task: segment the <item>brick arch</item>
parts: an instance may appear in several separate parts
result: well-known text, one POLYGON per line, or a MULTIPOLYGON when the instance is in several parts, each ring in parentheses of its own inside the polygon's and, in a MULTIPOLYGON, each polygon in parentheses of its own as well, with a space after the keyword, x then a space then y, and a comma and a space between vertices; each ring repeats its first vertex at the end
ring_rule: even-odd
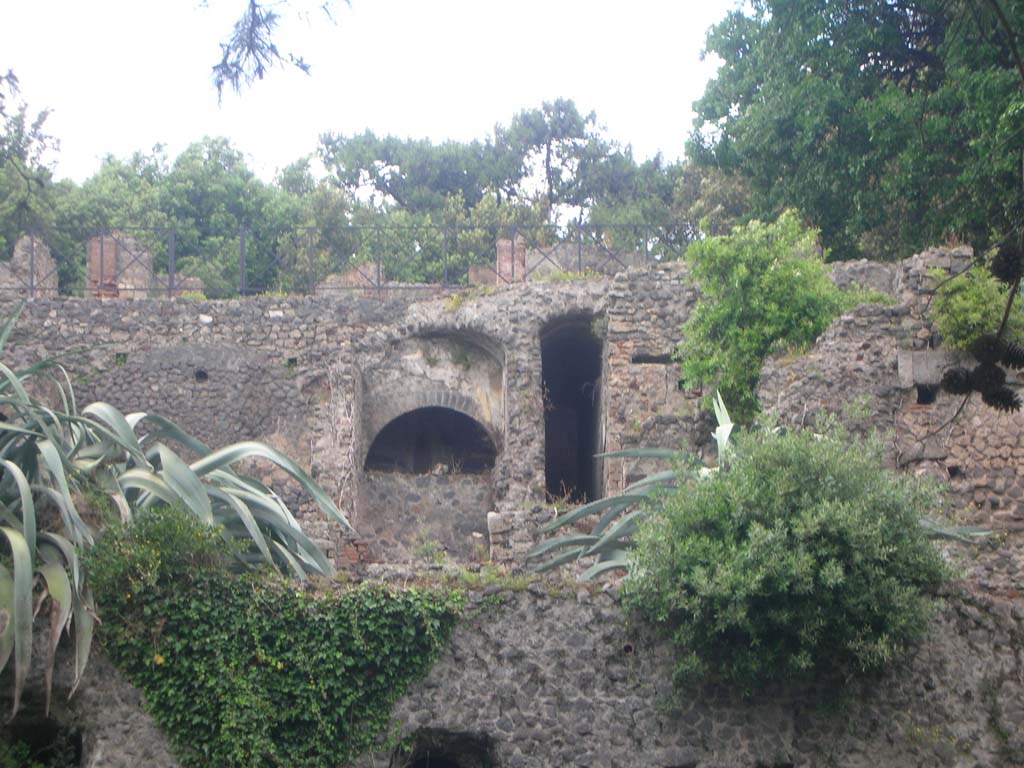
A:
POLYGON ((365 445, 368 449, 382 429, 396 419, 407 413, 424 408, 433 407, 445 408, 462 414, 474 420, 482 426, 494 443, 500 453, 501 447, 499 430, 484 417, 478 404, 473 398, 445 387, 432 386, 427 388, 401 393, 389 398, 381 394, 377 405, 368 416, 364 428, 365 445))

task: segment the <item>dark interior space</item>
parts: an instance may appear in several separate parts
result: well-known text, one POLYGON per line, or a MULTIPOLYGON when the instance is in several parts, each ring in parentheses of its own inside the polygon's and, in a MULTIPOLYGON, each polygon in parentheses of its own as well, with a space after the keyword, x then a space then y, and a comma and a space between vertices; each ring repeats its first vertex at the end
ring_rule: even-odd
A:
POLYGON ((492 768, 498 764, 495 760, 493 752, 493 741, 487 734, 470 732, 456 732, 437 729, 422 729, 415 734, 412 749, 396 762, 408 768, 492 768))
POLYGON ((602 343, 591 331, 592 318, 588 316, 561 319, 548 326, 541 334, 542 372, 544 392, 546 489, 549 496, 555 498, 567 497, 571 502, 577 503, 598 498, 600 494, 599 468, 594 456, 599 452, 600 380, 602 365, 602 343))
POLYGON ((422 474, 433 472, 440 467, 446 473, 482 473, 494 467, 497 451, 495 443, 482 425, 470 417, 451 409, 440 407, 427 407, 408 412, 388 423, 378 434, 371 445, 365 463, 365 470, 422 474))
POLYGON ((410 768, 461 768, 457 763, 444 757, 433 757, 429 756, 419 758, 410 764, 410 768))
POLYGON ((23 716, 15 719, 7 724, 0 732, 0 740, 4 741, 15 756, 27 756, 31 765, 75 766, 81 764, 83 744, 81 732, 54 719, 23 716))

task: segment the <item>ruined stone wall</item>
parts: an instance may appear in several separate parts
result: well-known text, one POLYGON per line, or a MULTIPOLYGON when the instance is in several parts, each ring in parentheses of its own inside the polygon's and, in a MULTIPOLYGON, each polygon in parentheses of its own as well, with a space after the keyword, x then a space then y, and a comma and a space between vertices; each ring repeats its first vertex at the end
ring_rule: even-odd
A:
POLYGON ((418 561, 432 561, 483 562, 489 559, 487 515, 493 508, 493 493, 490 473, 472 474, 410 474, 369 472, 366 477, 363 489, 366 499, 362 530, 368 542, 370 558, 375 561, 399 563, 418 561))
MULTIPOLYGON (((742 692, 710 686, 682 691, 673 697, 671 648, 634 625, 629 625, 611 594, 583 590, 565 595, 538 587, 519 592, 495 590, 473 597, 469 617, 458 627, 450 647, 424 680, 400 700, 395 712, 396 730, 416 747, 418 733, 443 744, 442 734, 489 744, 489 763, 462 760, 463 768, 486 765, 546 768, 550 766, 650 766, 704 768, 838 765, 847 768, 886 766, 1007 766, 1024 764, 1024 667, 1019 653, 1024 636, 1024 612, 1019 603, 957 592, 942 605, 924 644, 882 679, 853 684, 843 691, 780 686, 744 699, 742 692)), ((360 766, 389 764, 385 754, 365 757, 360 766)))
POLYGON ((57 265, 44 241, 33 236, 23 235, 18 239, 8 260, 0 260, 0 295, 29 298, 38 297, 55 297, 58 293, 58 278, 57 265))
MULTIPOLYGON (((835 413, 861 432, 872 428, 887 437, 893 466, 938 478, 949 486, 955 519, 1011 533, 1024 531, 1024 414, 1005 414, 986 407, 975 396, 957 420, 952 419, 964 398, 943 393, 938 386, 943 370, 959 363, 971 366, 975 363, 943 347, 941 338, 927 318, 926 307, 935 286, 928 270, 937 268, 953 274, 968 268, 971 258, 970 249, 933 249, 893 266, 896 303, 891 307, 862 306, 837 319, 804 356, 771 359, 762 371, 760 395, 763 404, 788 423, 811 424, 820 413, 835 413)), ((1009 385, 1024 386, 1024 377, 1010 371, 1009 385)))
MULTIPOLYGON (((486 516, 491 557, 518 564, 554 511, 545 498, 544 408, 540 335, 550 324, 581 317, 603 344, 599 389, 600 445, 605 451, 638 446, 682 447, 709 460, 712 423, 703 392, 679 390, 675 347, 697 294, 682 263, 625 271, 612 278, 519 284, 422 300, 380 301, 351 294, 304 298, 221 301, 36 299, 28 303, 7 350, 16 365, 58 354, 78 383, 80 400, 105 399, 127 411, 150 410, 172 416, 210 442, 273 437, 304 460, 357 527, 373 505, 366 492, 363 467, 370 442, 388 421, 419 406, 438 405, 468 414, 488 431, 498 448, 486 516)), ((1024 528, 1021 416, 1006 416, 972 404, 957 423, 945 425, 960 402, 943 395, 925 403, 950 359, 924 315, 930 266, 959 271, 970 261, 968 250, 934 250, 897 265, 857 262, 834 267, 836 282, 894 293, 895 305, 864 305, 837 319, 805 355, 774 358, 764 367, 761 402, 788 423, 810 424, 819 412, 842 412, 856 429, 890 431, 893 465, 936 475, 952 485, 958 518, 1012 533, 1024 528)), ((613 492, 654 469, 655 464, 615 459, 603 463, 603 490, 613 492)), ((303 523, 342 562, 355 543, 316 515, 303 523)))
MULTIPOLYGON (((606 451, 643 447, 681 448, 702 457, 709 445, 712 423, 700 391, 684 391, 679 388, 679 363, 675 356, 682 323, 687 319, 698 297, 684 263, 654 267, 651 271, 632 271, 618 275, 612 286, 606 324, 606 360, 604 390, 606 413, 606 451), (642 302, 630 301, 633 296, 645 298, 642 302)), ((612 493, 664 466, 650 460, 611 459, 606 462, 606 491, 612 493)))
MULTIPOLYGON (((466 413, 487 429, 498 448, 485 515, 491 556, 498 561, 519 562, 536 540, 536 530, 555 513, 545 500, 544 415, 540 337, 543 328, 563 318, 591 318, 593 332, 606 337, 605 381, 598 386, 604 446, 699 444, 704 437, 694 394, 676 391, 674 362, 667 358, 694 293, 679 266, 627 272, 615 278, 529 283, 420 301, 379 301, 351 293, 307 298, 275 298, 220 301, 85 299, 56 298, 29 302, 8 346, 8 359, 18 365, 57 354, 75 380, 80 401, 103 399, 126 411, 148 410, 167 415, 213 445, 241 439, 268 439, 298 458, 337 501, 358 531, 352 538, 312 511, 302 521, 310 536, 342 563, 368 551, 358 535, 375 502, 366 491, 363 467, 372 438, 392 419, 419 406, 438 405, 466 413), (645 355, 661 355, 653 364, 645 355)), ((605 486, 617 489, 631 471, 608 464, 605 486)), ((256 474, 280 485, 280 474, 265 466, 256 474)), ((285 485, 280 490, 289 500, 298 490, 285 485)))
MULTIPOLYGON (((462 768, 549 768, 555 766, 686 768, 762 768, 766 766, 869 768, 992 768, 1024 765, 1024 611, 1019 600, 998 599, 957 588, 942 600, 925 641, 882 678, 852 683, 841 689, 809 686, 779 686, 745 697, 741 691, 709 685, 672 692, 672 650, 661 640, 627 620, 612 593, 552 584, 534 584, 522 590, 491 586, 471 593, 466 615, 433 668, 400 699, 394 711, 391 735, 400 738, 408 750, 365 755, 353 768, 403 764, 423 757, 428 744, 432 760, 452 759, 462 768)), ((142 695, 128 686, 101 655, 95 656, 80 691, 66 703, 71 659, 59 664, 54 699, 58 721, 82 729, 87 752, 83 766, 172 768, 175 764, 164 737, 141 708, 142 695)), ((41 707, 42 673, 37 669, 28 686, 25 705, 28 714, 41 707)), ((391 578, 408 579, 410 575, 392 572, 391 578)))

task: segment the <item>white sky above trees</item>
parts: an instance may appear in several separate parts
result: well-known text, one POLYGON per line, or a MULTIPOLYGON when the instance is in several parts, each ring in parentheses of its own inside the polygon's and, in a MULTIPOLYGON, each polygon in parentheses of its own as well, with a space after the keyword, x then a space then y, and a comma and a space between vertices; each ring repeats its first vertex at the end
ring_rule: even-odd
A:
POLYGON ((515 0, 352 0, 351 8, 339 2, 334 25, 317 12, 300 19, 283 3, 278 48, 300 54, 312 66, 311 75, 280 67, 239 95, 226 91, 220 106, 209 72, 246 0, 156 0, 12 0, 0 13, 0 70, 14 69, 31 112, 52 109, 46 129, 62 142, 55 160, 56 177, 81 181, 96 171, 104 154, 124 157, 162 142, 170 159, 204 135, 228 137, 262 178, 271 180, 277 169, 316 150, 319 134, 373 132, 438 141, 484 139, 497 123, 507 124, 516 112, 559 97, 573 98, 582 114, 594 110, 610 138, 631 146, 639 160, 660 152, 669 160, 681 158, 692 121, 691 103, 700 96, 716 65, 700 58, 706 30, 736 4, 734 0, 515 0))

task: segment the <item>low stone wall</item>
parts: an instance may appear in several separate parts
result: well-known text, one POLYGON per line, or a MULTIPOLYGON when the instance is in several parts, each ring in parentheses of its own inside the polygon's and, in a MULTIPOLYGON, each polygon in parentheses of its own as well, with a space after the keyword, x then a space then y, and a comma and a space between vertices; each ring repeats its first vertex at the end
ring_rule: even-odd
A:
POLYGON ((370 559, 379 562, 405 562, 448 559, 463 563, 485 561, 489 559, 487 528, 488 513, 493 509, 493 489, 490 473, 422 475, 368 472, 363 483, 367 514, 354 521, 358 533, 368 541, 370 559))
MULTIPOLYGON (((425 679, 401 699, 395 711, 395 731, 415 746, 403 758, 415 757, 418 738, 441 744, 485 744, 488 755, 458 762, 461 767, 656 766, 667 768, 756 768, 760 766, 841 766, 848 768, 888 766, 961 767, 1024 765, 1024 669, 1020 649, 1024 640, 1024 604, 956 593, 941 606, 925 642, 883 679, 853 684, 843 691, 781 687, 745 698, 740 691, 711 686, 672 693, 670 648, 627 620, 611 595, 581 590, 574 594, 534 587, 516 593, 493 588, 474 596, 470 617, 457 628, 451 646, 425 679)), ((357 762, 360 768, 388 764, 389 755, 376 754, 357 762)))
MULTIPOLYGON (((1024 602, 977 595, 958 586, 942 600, 925 642, 883 678, 852 683, 842 690, 783 686, 745 697, 741 691, 713 686, 672 691, 672 649, 624 616, 613 595, 561 583, 537 583, 516 590, 493 586, 472 592, 467 614, 429 674, 400 699, 394 711, 392 734, 411 746, 407 752, 367 754, 352 764, 357 768, 406 764, 430 747, 432 760, 451 759, 461 768, 548 768, 555 766, 694 768, 738 768, 842 766, 846 768, 913 767, 986 768, 1024 766, 1024 602)), ((71 660, 58 666, 54 716, 63 724, 82 730, 88 768, 172 768, 175 764, 164 737, 141 709, 142 695, 125 684, 101 654, 95 654, 81 690, 65 704, 71 660)), ((29 716, 41 707, 41 673, 37 670, 30 682, 25 704, 29 716)), ((406 581, 411 575, 391 571, 391 577, 406 581)))

